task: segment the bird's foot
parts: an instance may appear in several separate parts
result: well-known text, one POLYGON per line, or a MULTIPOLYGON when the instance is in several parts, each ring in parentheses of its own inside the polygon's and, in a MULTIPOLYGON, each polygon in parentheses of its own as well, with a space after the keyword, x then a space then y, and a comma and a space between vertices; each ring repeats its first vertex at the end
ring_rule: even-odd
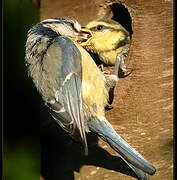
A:
POLYGON ((113 74, 117 76, 118 77, 126 77, 131 74, 132 70, 132 69, 129 68, 127 69, 124 63, 124 59, 127 57, 127 53, 129 50, 130 45, 128 43, 117 56, 116 59, 116 61, 113 74))
POLYGON ((114 108, 113 107, 113 106, 109 104, 107 104, 105 108, 106 111, 108 111, 114 108))

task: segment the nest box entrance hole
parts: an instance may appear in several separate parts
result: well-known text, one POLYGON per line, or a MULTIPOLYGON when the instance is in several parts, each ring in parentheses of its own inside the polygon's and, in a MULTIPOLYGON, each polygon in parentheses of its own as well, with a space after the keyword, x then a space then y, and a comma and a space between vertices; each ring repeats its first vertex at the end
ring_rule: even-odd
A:
POLYGON ((133 31, 132 28, 132 19, 130 14, 128 10, 123 4, 119 3, 114 3, 110 5, 109 6, 110 10, 111 8, 112 18, 110 18, 118 22, 128 31, 129 31, 130 35, 130 38, 132 38, 133 31))

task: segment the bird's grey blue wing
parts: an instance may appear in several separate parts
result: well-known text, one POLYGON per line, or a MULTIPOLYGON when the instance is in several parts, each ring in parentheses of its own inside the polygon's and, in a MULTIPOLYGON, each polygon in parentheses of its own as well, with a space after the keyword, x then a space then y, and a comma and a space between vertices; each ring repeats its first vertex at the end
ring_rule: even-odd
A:
POLYGON ((57 90, 55 93, 54 98, 51 98, 48 102, 49 110, 51 114, 60 126, 72 135, 76 140, 81 141, 83 145, 85 150, 85 154, 87 154, 87 143, 86 139, 84 121, 83 117, 82 102, 82 91, 81 87, 82 81, 82 70, 81 63, 82 59, 79 51, 75 44, 68 38, 63 36, 59 36, 56 40, 52 46, 52 48, 47 51, 46 57, 48 61, 52 61, 54 64, 53 69, 54 71, 50 73, 53 74, 53 80, 50 81, 56 81, 57 86, 57 90))

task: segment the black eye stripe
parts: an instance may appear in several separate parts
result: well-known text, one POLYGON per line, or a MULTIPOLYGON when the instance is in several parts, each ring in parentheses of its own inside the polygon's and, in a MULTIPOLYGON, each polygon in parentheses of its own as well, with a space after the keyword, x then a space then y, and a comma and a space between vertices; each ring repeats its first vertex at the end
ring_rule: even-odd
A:
POLYGON ((92 31, 100 31, 104 29, 108 29, 112 31, 119 32, 121 31, 122 32, 126 35, 124 36, 129 36, 129 32, 125 31, 127 30, 119 29, 115 29, 115 28, 103 25, 99 25, 95 26, 89 29, 92 31), (99 26, 100 26, 100 27, 99 28, 99 26))

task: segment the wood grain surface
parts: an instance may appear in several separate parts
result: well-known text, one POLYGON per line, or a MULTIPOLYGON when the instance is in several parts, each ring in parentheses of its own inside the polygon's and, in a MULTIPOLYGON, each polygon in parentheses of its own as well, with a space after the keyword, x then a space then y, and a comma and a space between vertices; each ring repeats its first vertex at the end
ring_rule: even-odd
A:
MULTIPOLYGON (((114 108, 106 113, 106 117, 111 123, 119 134, 133 147, 155 166, 157 170, 156 174, 150 178, 153 180, 169 180, 173 179, 173 1, 169 0, 158 0, 154 1, 138 0, 133 1, 127 0, 121 2, 128 8, 132 21, 132 28, 133 30, 132 43, 126 65, 134 70, 132 74, 125 78, 121 78, 116 86, 115 97, 113 105, 114 108)), ((77 171, 74 170, 74 180, 112 180, 123 179, 125 180, 134 179, 131 172, 127 173, 126 169, 129 168, 117 157, 117 154, 105 143, 99 139, 98 143, 100 147, 90 141, 90 149, 89 156, 82 159, 82 163, 77 171)), ((75 17, 80 23, 84 25, 91 20, 105 16, 110 17, 111 13, 109 7, 110 3, 118 3, 122 1, 85 0, 81 1, 77 0, 66 0, 62 1, 54 0, 41 0, 41 20, 50 17, 75 17)))

